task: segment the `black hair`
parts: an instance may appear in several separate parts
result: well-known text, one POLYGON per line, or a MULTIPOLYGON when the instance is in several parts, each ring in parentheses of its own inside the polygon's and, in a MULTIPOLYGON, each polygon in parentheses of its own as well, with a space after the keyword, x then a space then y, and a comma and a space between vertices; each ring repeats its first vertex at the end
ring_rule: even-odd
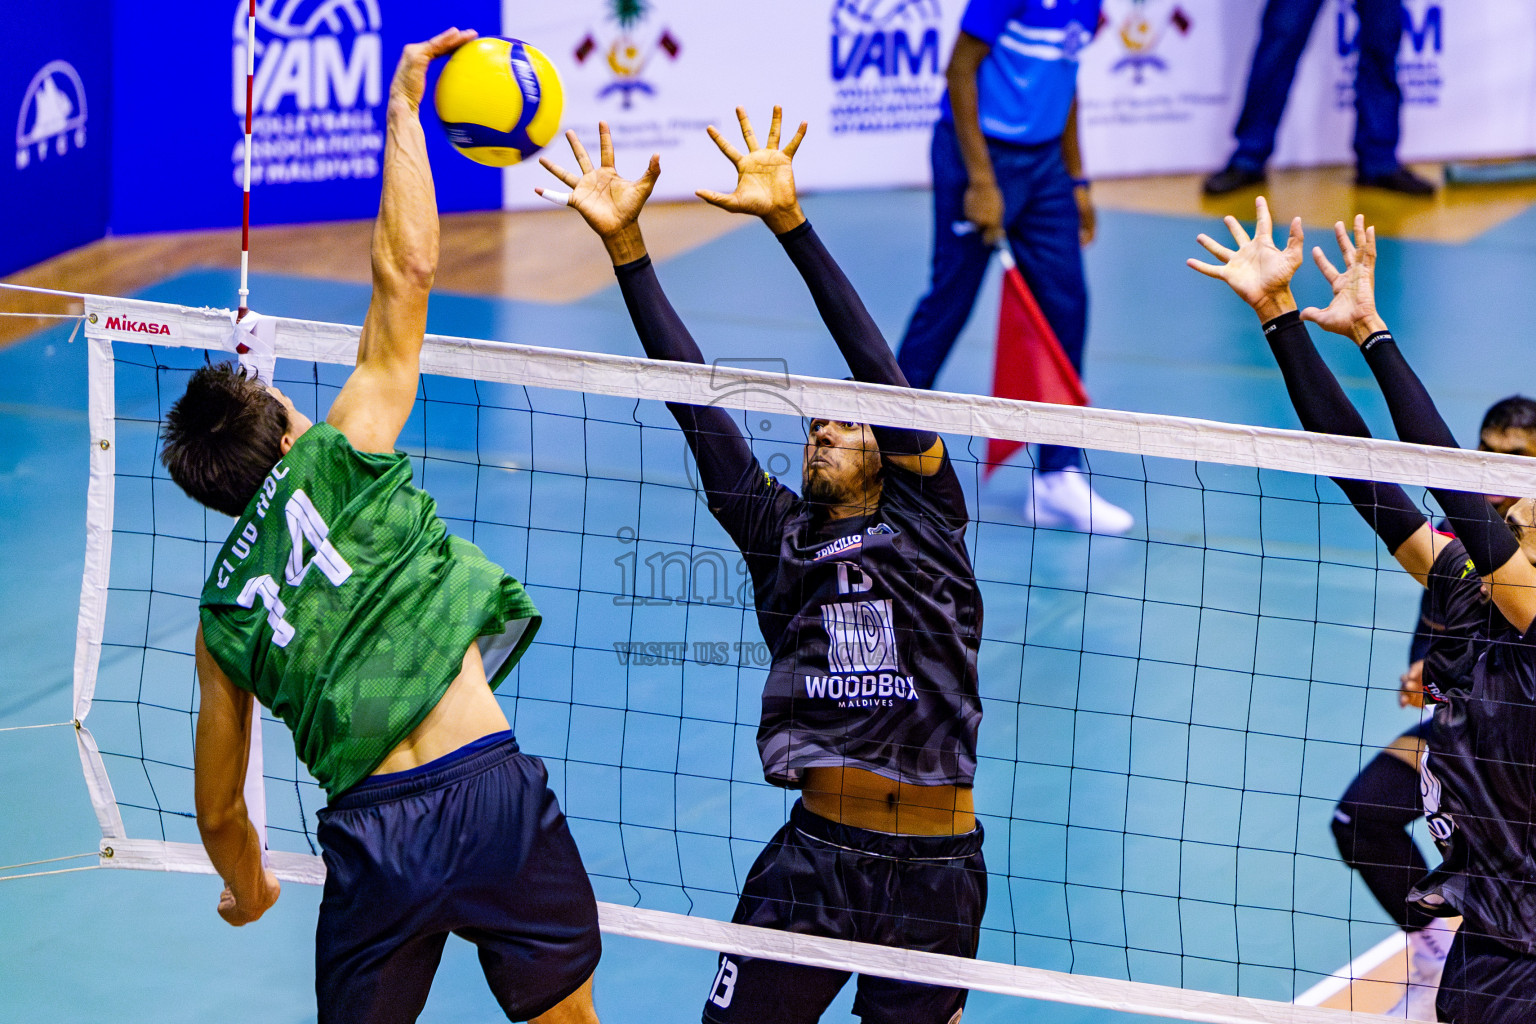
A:
POLYGON ((169 408, 161 432, 161 461, 178 486, 200 503, 232 517, 241 515, 275 464, 282 458, 281 440, 289 428, 287 408, 242 367, 229 362, 201 367, 192 375, 185 394, 169 408))
POLYGON ((1536 400, 1519 395, 1515 395, 1500 400, 1488 409, 1480 427, 1480 433, 1491 431, 1502 432, 1515 430, 1536 435, 1536 400))

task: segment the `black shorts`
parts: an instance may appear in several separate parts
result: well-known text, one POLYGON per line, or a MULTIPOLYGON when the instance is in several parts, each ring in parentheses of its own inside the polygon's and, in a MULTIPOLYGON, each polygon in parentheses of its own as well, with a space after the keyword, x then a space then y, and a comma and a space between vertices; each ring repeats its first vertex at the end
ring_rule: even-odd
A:
POLYGON ((519 753, 516 741, 509 740, 440 768, 401 781, 344 793, 319 813, 318 833, 327 870, 317 930, 316 984, 320 1023, 415 1021, 423 1006, 449 932, 475 943, 488 983, 509 1019, 522 1021, 546 1012, 576 990, 594 970, 601 951, 594 894, 541 760, 519 753))
MULTIPOLYGON (((789 819, 754 863, 732 921, 793 932, 966 957, 976 956, 987 889, 981 828, 963 835, 927 837, 881 833, 846 826, 810 813, 797 801, 789 819)), ((849 978, 849 972, 724 953, 702 1015, 707 1024, 808 1024, 817 1020, 849 978)), ((867 1024, 949 1024, 965 1004, 966 991, 860 974, 854 1011, 867 1024)))
POLYGON ((1467 920, 1456 934, 1449 952, 1437 997, 1436 1007, 1439 1020, 1453 1024, 1528 1024, 1536 1019, 1536 957, 1512 949, 1485 935, 1474 934, 1477 925, 1467 920))

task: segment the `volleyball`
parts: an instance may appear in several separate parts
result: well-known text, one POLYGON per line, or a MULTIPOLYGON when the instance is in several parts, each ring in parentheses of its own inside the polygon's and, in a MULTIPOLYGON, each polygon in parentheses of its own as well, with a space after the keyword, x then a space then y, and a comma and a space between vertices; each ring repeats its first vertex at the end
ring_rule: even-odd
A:
POLYGON ((548 143, 558 132, 563 104, 563 88, 557 69, 542 51, 520 40, 508 38, 479 38, 460 47, 446 63, 433 94, 437 114, 450 141, 465 157, 490 166, 510 166, 528 157, 548 143))

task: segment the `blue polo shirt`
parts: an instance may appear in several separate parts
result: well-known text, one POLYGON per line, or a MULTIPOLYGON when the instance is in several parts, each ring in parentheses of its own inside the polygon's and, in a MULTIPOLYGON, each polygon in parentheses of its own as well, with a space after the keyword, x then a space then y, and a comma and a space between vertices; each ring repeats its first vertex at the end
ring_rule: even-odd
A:
MULTIPOLYGON (((982 131, 987 137, 1017 144, 1039 144, 1061 138, 1076 90, 1079 51, 1094 37, 1101 18, 1102 0, 970 0, 959 28, 992 48, 978 70, 979 113, 982 131)), ((945 121, 953 119, 947 93, 940 112, 945 121)))

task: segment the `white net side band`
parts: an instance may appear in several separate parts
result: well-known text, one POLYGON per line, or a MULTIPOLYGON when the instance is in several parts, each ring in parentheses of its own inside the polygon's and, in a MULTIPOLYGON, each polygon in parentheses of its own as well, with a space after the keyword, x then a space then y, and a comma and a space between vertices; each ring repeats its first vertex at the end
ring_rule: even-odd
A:
MULTIPOLYGON (((560 390, 779 413, 787 399, 806 416, 858 417, 860 421, 967 436, 1073 446, 1154 457, 1234 465, 1317 476, 1343 476, 1409 485, 1449 487, 1479 493, 1536 493, 1536 468, 1527 457, 1451 450, 1380 439, 1344 437, 1162 415, 1046 404, 984 396, 952 394, 714 366, 706 381, 693 364, 429 335, 422 350, 422 373, 560 390)), ((155 302, 87 296, 88 338, 227 351, 232 311, 183 307, 155 302), (146 333, 146 325, 164 329, 164 333, 146 333)), ((354 363, 360 327, 273 317, 277 322, 277 352, 280 357, 342 365, 354 363)))

